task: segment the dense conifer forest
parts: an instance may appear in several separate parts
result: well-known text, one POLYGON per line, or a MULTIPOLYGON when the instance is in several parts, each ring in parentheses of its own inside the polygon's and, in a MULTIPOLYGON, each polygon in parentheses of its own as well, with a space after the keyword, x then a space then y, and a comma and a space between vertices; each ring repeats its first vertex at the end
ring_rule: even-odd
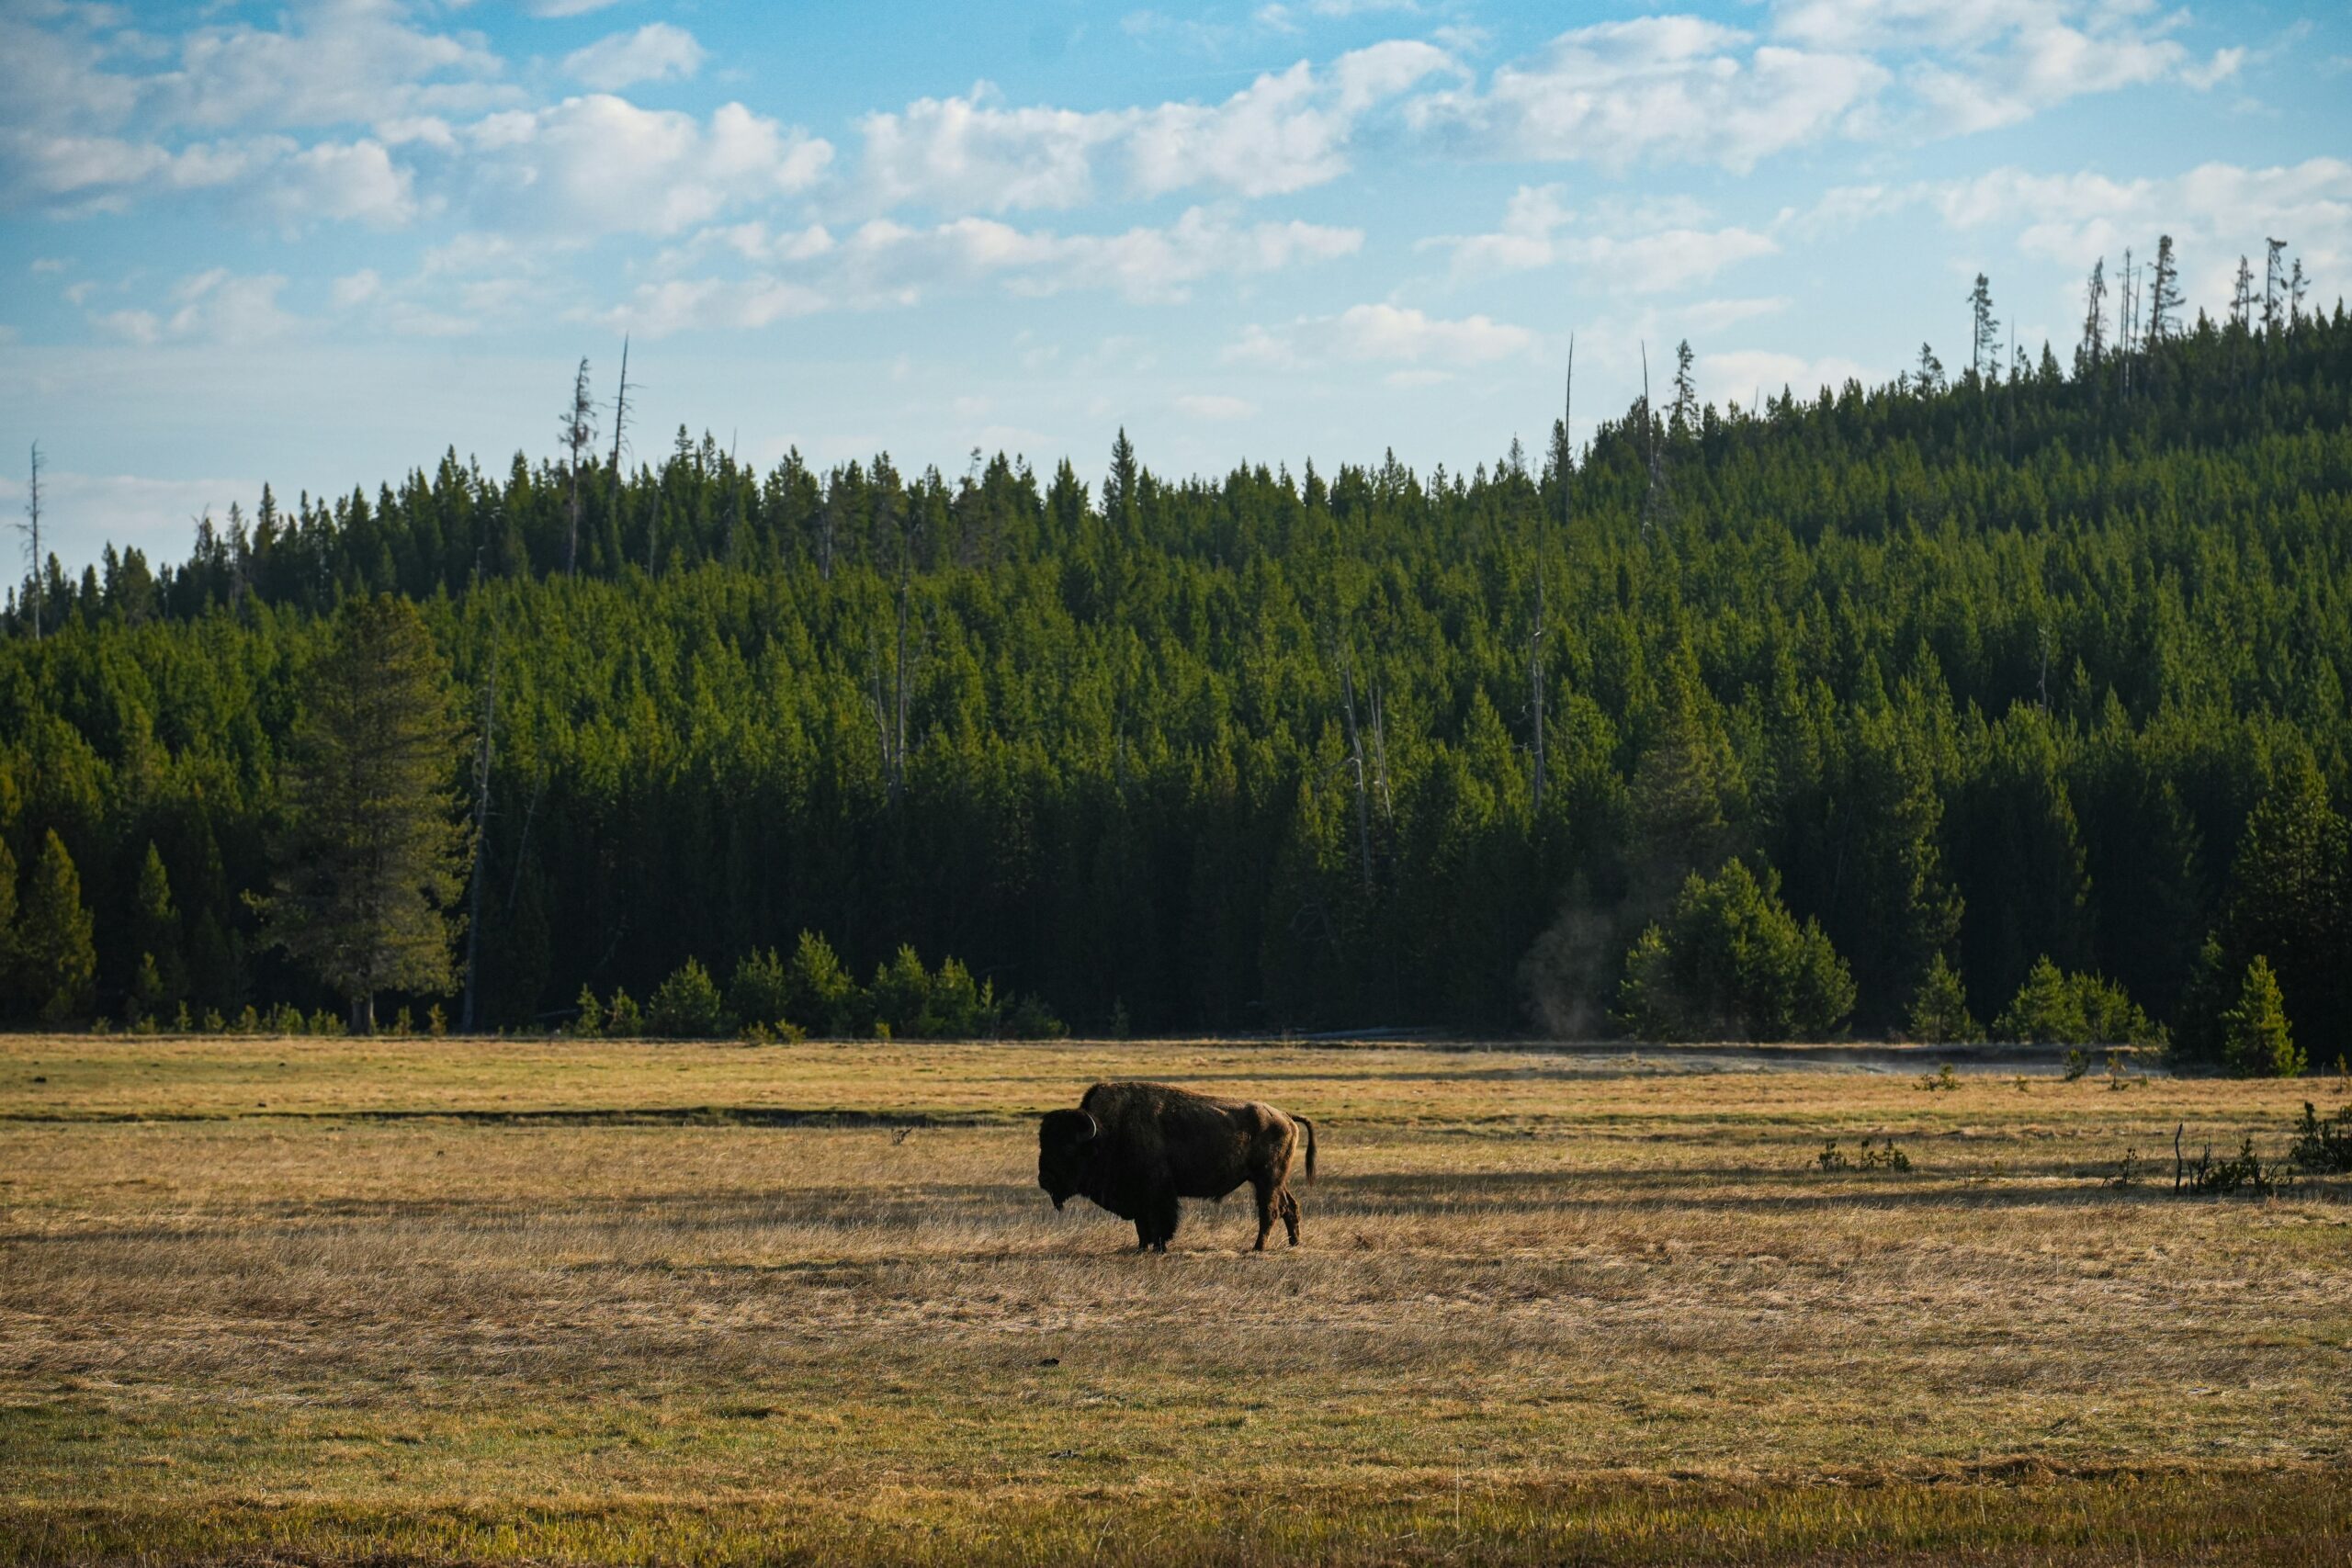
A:
POLYGON ((716 973, 818 931, 863 976, 908 945, 1055 1007, 1075 1030, 1256 1032, 1371 1028, 1700 1034, 1969 1032, 2146 1038, 2162 1025, 2187 1056, 2216 1057, 2257 954, 2301 1049, 2330 1066, 2352 1031, 2352 324, 2341 310, 2268 331, 2206 323, 2141 350, 1775 400, 1752 412, 1637 403, 1564 466, 1561 433, 1464 472, 1242 466, 1219 479, 1163 479, 1122 437, 1102 482, 977 453, 964 475, 785 461, 762 473, 683 430, 656 463, 516 457, 502 475, 458 459, 339 498, 259 496, 171 567, 109 551, 101 569, 23 583, 0 637, 0 931, 7 931, 6 1015, 129 1019, 337 1000, 257 937, 288 807, 287 741, 339 601, 380 592, 413 600, 450 671, 452 810, 473 810, 482 726, 491 728, 473 936, 484 1027, 560 1027, 582 987, 647 996, 691 957, 716 973))

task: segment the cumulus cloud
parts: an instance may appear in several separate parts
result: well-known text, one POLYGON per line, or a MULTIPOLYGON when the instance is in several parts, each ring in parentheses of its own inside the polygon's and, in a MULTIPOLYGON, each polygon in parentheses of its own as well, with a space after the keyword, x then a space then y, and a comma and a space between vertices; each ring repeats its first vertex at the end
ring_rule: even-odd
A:
POLYGON ((2244 50, 2224 50, 2199 64, 2172 35, 2185 19, 2182 13, 2159 9, 2151 0, 1976 0, 1962 6, 1937 0, 1783 0, 1771 11, 1775 34, 1813 49, 1867 51, 1903 62, 1903 79, 1918 100, 1913 128, 1926 134, 1959 134, 2014 123, 2068 98, 2168 78, 2204 89, 2233 73, 2245 57, 2244 50))
POLYGON ((1292 221, 1244 224, 1195 207, 1167 227, 1139 227, 1106 236, 1025 231, 993 219, 962 218, 922 228, 876 219, 838 238, 822 226, 773 232, 758 222, 712 229, 696 235, 670 258, 687 266, 712 254, 732 254, 762 269, 749 278, 676 280, 643 286, 613 319, 650 335, 692 329, 764 326, 785 317, 831 308, 910 306, 939 292, 994 283, 1015 294, 1039 297, 1080 290, 1109 290, 1137 302, 1179 300, 1208 276, 1261 274, 1349 254, 1362 246, 1362 231, 1292 221))
POLYGON ((1691 16, 1657 16, 1589 26, 1564 33, 1531 61, 1499 67, 1486 86, 1433 92, 1415 101, 1407 111, 1412 123, 1440 145, 1464 157, 1589 162, 1617 169, 1644 159, 1708 163, 1744 172, 1770 153, 1822 138, 1845 124, 1885 83, 1887 72, 1864 55, 1755 44, 1749 34, 1691 16))
POLYGON ((572 98, 544 109, 492 114, 464 132, 476 161, 477 195, 488 214, 502 222, 531 219, 551 228, 664 235, 709 221, 731 207, 759 204, 806 190, 819 179, 833 154, 830 144, 730 102, 704 120, 689 114, 642 108, 618 96, 599 94, 572 98))
POLYGON ((994 88, 983 82, 967 96, 920 100, 899 112, 872 114, 860 122, 865 195, 878 208, 918 202, 946 212, 1069 208, 1092 199, 1108 179, 1111 194, 1149 197, 1201 186, 1253 197, 1285 193, 1325 182, 1346 171, 1350 146, 1366 116, 1437 73, 1457 69, 1449 54, 1425 42, 1393 40, 1343 54, 1319 73, 1306 61, 1258 79, 1217 104, 1164 103, 1154 107, 1085 112, 1041 107, 1006 107, 994 88))
POLYGON ((1455 321, 1430 317, 1419 310, 1383 304, 1360 304, 1334 316, 1300 318, 1281 327, 1250 326, 1222 355, 1228 362, 1291 368, 1323 363, 1422 365, 1462 367, 1489 363, 1523 354, 1533 343, 1532 333, 1478 314, 1455 321))
POLYGON ((612 92, 639 83, 687 79, 698 73, 706 53, 692 34, 671 24, 656 22, 641 27, 632 33, 615 33, 571 53, 563 62, 566 73, 592 88, 612 92))
POLYGON ((2172 177, 2121 180, 2097 174, 2040 175, 2008 167, 1970 178, 1916 187, 1948 226, 1957 230, 2009 229, 2024 253, 2086 270, 2098 256, 2116 257, 2126 245, 2145 249, 2159 231, 2173 234, 2183 256, 2188 303, 2218 311, 2226 302, 2227 279, 2240 253, 2260 259, 2263 241, 2269 236, 2288 237, 2313 274, 2340 280, 2352 267, 2352 161, 2319 156, 2296 164, 2256 168, 2213 161, 2172 177))
POLYGON ((123 309, 95 318, 94 324, 111 336, 140 344, 190 341, 241 347, 283 336, 300 324, 297 319, 280 309, 276 301, 288 280, 280 275, 240 276, 222 268, 214 268, 181 279, 160 310, 123 309))
POLYGON ((1498 231, 1431 242, 1452 249, 1453 274, 1462 277, 1567 265, 1584 268, 1600 286, 1625 292, 1665 292, 1703 280, 1738 262, 1778 253, 1780 246, 1770 236, 1742 227, 1705 228, 1703 209, 1688 203, 1630 209, 1612 203, 1582 233, 1571 231, 1577 215, 1566 206, 1562 186, 1521 186, 1510 200, 1498 231))

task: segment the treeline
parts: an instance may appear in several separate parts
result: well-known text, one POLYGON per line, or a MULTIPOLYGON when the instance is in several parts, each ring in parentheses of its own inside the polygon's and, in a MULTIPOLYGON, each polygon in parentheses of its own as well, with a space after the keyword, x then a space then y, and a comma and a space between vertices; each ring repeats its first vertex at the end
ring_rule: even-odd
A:
MULTIPOLYGON (((95 939, 85 1010, 335 1001, 255 938, 247 893, 266 887, 288 807, 284 746, 338 602, 381 590, 414 598, 492 759, 477 876, 481 1020, 505 1028, 560 1022, 582 987, 647 997, 691 956, 719 973, 804 930, 828 931, 858 973, 912 943, 1092 1031, 1420 1027, 1609 1031, 1906 1030, 1937 984, 1971 1021, 2015 1013, 2036 965, 2117 990, 2189 1049, 2215 1054, 2256 956, 2267 960, 2297 1037, 2326 1063, 2352 1026, 2352 886, 2342 810, 2352 795, 2352 323, 2338 310, 2273 326, 2210 323, 2117 354, 1772 400, 1753 415, 1676 398, 1604 424, 1574 463, 1511 451, 1466 475, 1382 465, 1163 481, 1121 440, 1102 489, 997 457, 958 478, 870 466, 744 468, 706 438, 628 472, 516 461, 502 480, 450 459, 393 489, 236 514, 173 570, 110 552, 102 571, 47 578, 38 642, 18 593, 0 655, 0 831, 29 904, 71 863, 95 939), (1806 1005, 1769 1018, 1683 931, 1728 945, 1784 926, 1799 957, 1766 991, 1806 1005)), ((6 1005, 26 1019, 54 999, 53 978, 16 962, 6 1005)), ((473 742, 447 758, 451 787, 475 798, 473 742)))

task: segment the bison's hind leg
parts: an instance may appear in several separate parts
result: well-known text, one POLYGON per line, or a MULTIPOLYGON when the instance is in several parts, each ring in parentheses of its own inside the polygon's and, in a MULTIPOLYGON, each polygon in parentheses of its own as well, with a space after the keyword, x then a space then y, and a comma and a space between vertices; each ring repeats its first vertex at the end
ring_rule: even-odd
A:
POLYGON ((1263 1251, 1275 1217, 1274 1190, 1271 1182, 1263 1179, 1253 1179, 1252 1182, 1258 1216, 1258 1231, 1253 1250, 1263 1251))
MULTIPOLYGON (((1285 1187, 1279 1195, 1280 1214, 1287 1232, 1289 1244, 1295 1247, 1299 1245, 1301 1213, 1299 1204, 1294 1195, 1285 1187)), ((1260 1245, 1262 1248, 1265 1228, 1261 1224, 1260 1245)))

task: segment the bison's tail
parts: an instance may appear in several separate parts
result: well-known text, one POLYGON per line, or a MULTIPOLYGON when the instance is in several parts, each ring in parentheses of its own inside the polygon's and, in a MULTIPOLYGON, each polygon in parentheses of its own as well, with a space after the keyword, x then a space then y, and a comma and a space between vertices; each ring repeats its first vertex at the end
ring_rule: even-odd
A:
POLYGON ((1306 1131, 1306 1158, 1305 1163, 1306 1179, 1310 1183, 1315 1179, 1316 1165, 1316 1136, 1314 1125, 1310 1120, 1303 1116, 1294 1115, 1292 1119, 1306 1131))

